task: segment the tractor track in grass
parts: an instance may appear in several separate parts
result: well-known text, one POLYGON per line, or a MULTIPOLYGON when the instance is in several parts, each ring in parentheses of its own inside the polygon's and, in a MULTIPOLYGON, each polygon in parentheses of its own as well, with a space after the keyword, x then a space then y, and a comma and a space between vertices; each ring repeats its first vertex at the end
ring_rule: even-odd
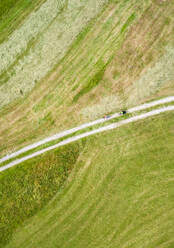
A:
MULTIPOLYGON (((0 163, 2 163, 19 155, 26 152, 45 144, 51 141, 53 141, 66 136, 72 134, 76 132, 95 125, 106 122, 107 121, 121 116, 120 115, 119 113, 115 113, 115 114, 110 115, 110 117, 106 119, 102 118, 96 120, 88 123, 83 124, 74 128, 63 131, 52 136, 50 136, 44 139, 32 144, 25 147, 17 151, 0 158, 0 163)), ((168 103, 174 101, 174 96, 170 96, 168 97, 147 103, 131 108, 127 110, 128 113, 132 113, 138 111, 143 110, 162 104, 168 103)))
MULTIPOLYGON (((68 138, 56 144, 46 148, 33 153, 24 157, 15 160, 9 163, 4 166, 0 167, 0 172, 4 171, 9 168, 21 163, 27 160, 40 155, 46 152, 75 141, 95 134, 116 128, 126 124, 140 120, 152 116, 168 111, 170 111, 174 110, 174 105, 170 106, 169 106, 158 109, 156 109, 146 113, 137 115, 121 121, 90 131, 84 133, 79 135, 68 138)), ((65 136, 66 136, 75 132, 83 129, 87 127, 90 127, 97 124, 102 123, 106 121, 120 116, 119 112, 114 114, 112 115, 107 119, 99 119, 95 121, 88 123, 82 125, 62 132, 33 144, 25 147, 16 152, 6 156, 0 159, 1 163, 7 160, 15 157, 38 146, 65 136)), ((148 103, 132 108, 128 110, 128 113, 132 113, 136 111, 143 110, 157 105, 174 101, 174 96, 171 96, 166 98, 155 101, 148 103)))

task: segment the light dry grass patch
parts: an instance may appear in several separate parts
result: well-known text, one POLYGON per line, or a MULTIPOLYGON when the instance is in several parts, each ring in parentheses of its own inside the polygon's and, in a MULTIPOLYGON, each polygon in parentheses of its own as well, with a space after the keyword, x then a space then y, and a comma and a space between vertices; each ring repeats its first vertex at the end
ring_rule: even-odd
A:
POLYGON ((42 79, 52 68, 56 63, 56 62, 62 58, 74 39, 91 18, 95 17, 102 7, 106 0, 87 1, 87 3, 77 2, 77 0, 75 6, 74 3, 68 1, 67 7, 64 9, 65 2, 67 1, 49 0, 43 4, 37 12, 32 14, 20 30, 17 30, 9 40, 1 45, 0 52, 3 51, 7 55, 2 56, 1 73, 10 65, 15 61, 17 55, 22 53, 23 57, 14 65, 13 70, 14 71, 13 75, 9 75, 9 79, 7 83, 1 86, 1 100, 0 105, 1 107, 9 103, 21 95, 20 94, 19 89, 21 89, 26 93, 30 91, 35 86, 36 82, 42 79), (25 54, 25 50, 27 49, 28 43, 33 37, 37 42, 30 50, 28 54, 25 54), (23 33, 23 39, 21 39, 22 35, 23 33))
POLYGON ((174 47, 170 47, 166 49, 166 52, 164 56, 160 58, 158 62, 151 68, 150 68, 140 76, 140 79, 135 82, 128 90, 130 91, 126 93, 129 97, 128 98, 128 104, 136 104, 141 101, 141 100, 156 94, 160 89, 162 87, 169 82, 173 80, 174 76, 174 69, 173 71, 174 65, 174 47))
MULTIPOLYGON (((123 105, 127 106, 127 96, 125 92, 139 77, 142 71, 146 72, 147 68, 155 64, 164 53, 164 48, 172 38, 172 6, 165 8, 154 4, 150 0, 142 4, 136 1, 132 1, 125 1, 109 4, 92 21, 72 45, 65 57, 60 61, 44 79, 37 83, 36 87, 32 91, 29 97, 26 97, 5 109, 1 114, 0 130, 4 130, 0 133, 7 148, 2 148, 1 154, 11 150, 13 147, 17 149, 27 144, 31 143, 44 137, 80 124, 89 120, 83 114, 79 115, 88 106, 97 106, 102 103, 102 99, 109 99, 110 96, 116 96, 123 105), (105 75, 95 88, 91 88, 91 90, 80 96, 76 104, 72 104, 72 100, 87 84, 92 76, 96 74, 101 68, 100 61, 106 65, 105 75), (138 50, 132 45, 137 33, 137 40, 141 30, 147 30, 147 34, 142 35, 138 50), (168 15, 171 20, 165 27, 161 33, 162 37, 158 35, 158 31, 153 37, 152 23, 155 30, 159 31, 163 26, 163 22, 168 15), (135 12, 136 18, 127 28, 124 34, 120 32, 128 19, 135 12), (50 112, 54 122, 54 126, 42 121, 50 112), (105 21, 112 11, 112 14, 105 23, 101 20, 105 21), (139 56, 141 52, 144 54, 142 60, 139 56), (160 21, 159 28, 157 21, 158 17, 160 21), (160 54, 156 52, 160 46, 160 54), (151 56, 150 62, 147 61, 149 56, 151 56), (110 59, 112 64, 107 64, 110 59), (149 34, 149 42, 146 41, 149 34), (156 38, 157 42, 152 43, 156 38), (145 57, 145 62, 141 62, 145 57), (13 143, 8 141, 13 139, 13 143), (26 116, 26 120, 22 119, 26 116), (13 126, 9 124, 13 122, 13 126)), ((148 100, 157 96, 170 95, 170 91, 168 87, 169 83, 164 85, 165 91, 157 92, 153 95, 146 97, 148 100)), ((144 98, 140 100, 144 103, 144 98)), ((96 114, 91 115, 96 117, 96 114)))
POLYGON ((115 83, 113 84, 115 91, 124 93, 124 91, 128 92, 131 94, 128 90, 131 85, 138 79, 142 70, 146 71, 149 65, 154 64, 154 61, 159 59, 165 52, 165 44, 167 44, 167 39, 172 46, 172 34, 173 18, 172 20, 171 10, 174 6, 172 4, 170 6, 163 7, 153 4, 148 8, 146 8, 144 12, 138 21, 131 29, 122 47, 113 61, 107 70, 109 74, 105 77, 113 81, 115 78, 115 83))
POLYGON ((118 111, 122 105, 122 103, 120 99, 119 99, 117 95, 110 95, 112 96, 108 96, 101 98, 103 99, 99 99, 99 101, 97 104, 93 104, 92 106, 85 108, 81 110, 81 114, 83 115, 83 119, 90 120, 96 119, 100 117, 105 115, 105 114, 118 111))
POLYGON ((17 55, 18 55, 27 48, 27 45, 30 40, 38 35, 39 32, 42 32, 57 15, 59 12, 62 6, 64 5, 65 1, 62 2, 58 0, 49 0, 41 6, 39 10, 31 14, 19 29, 15 31, 7 41, 0 45, 0 52, 1 64, 0 71, 1 73, 11 64, 15 61, 17 55), (23 39, 20 38, 23 37, 23 39))

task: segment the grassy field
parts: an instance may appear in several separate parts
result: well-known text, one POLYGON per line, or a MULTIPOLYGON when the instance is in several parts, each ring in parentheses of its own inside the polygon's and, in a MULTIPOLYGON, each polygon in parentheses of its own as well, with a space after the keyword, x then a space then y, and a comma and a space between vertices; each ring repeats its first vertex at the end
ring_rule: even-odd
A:
POLYGON ((0 210, 1 208, 0 215, 0 247, 4 247, 5 243, 9 241, 14 230, 24 222, 28 217, 32 216, 38 212, 41 208, 45 206, 48 202, 63 186, 68 176, 72 170, 80 154, 83 150, 84 142, 78 142, 67 147, 63 147, 60 149, 39 157, 30 160, 18 166, 14 169, 8 171, 0 175, 0 210))
MULTIPOLYGON (((125 106, 132 106, 157 97, 168 95, 174 93, 173 82, 173 13, 174 5, 172 1, 166 2, 149 0, 145 1, 125 1, 110 1, 106 4, 102 3, 100 7, 95 8, 94 1, 87 1, 88 5, 75 8, 70 4, 63 6, 62 11, 46 29, 47 22, 38 24, 36 38, 32 39, 33 35, 30 31, 26 33, 26 43, 21 40, 21 54, 20 60, 15 54, 18 50, 12 56, 9 49, 10 61, 17 60, 1 75, 2 83, 0 97, 2 104, 12 101, 0 110, 0 130, 1 136, 0 155, 5 154, 54 133, 93 119, 105 114, 107 102, 114 112, 125 106), (94 8, 93 16, 88 16, 86 23, 80 21, 89 10, 94 8), (74 38, 70 37, 70 33, 65 23, 71 23, 70 28, 73 32, 74 38), (74 30, 72 23, 84 23, 84 26, 79 26, 74 30), (158 73, 168 60, 164 74, 158 73), (67 15, 73 8, 72 17, 67 15), (66 29, 64 36, 58 36, 62 32, 66 29), (71 44, 64 41, 74 40, 71 44), (77 15, 76 22, 71 21, 77 15), (58 26, 62 28, 56 32, 58 26), (56 55, 61 50, 60 56, 56 55), (22 88, 23 95, 19 92, 22 88)), ((27 17, 22 29, 26 28, 31 17, 27 17)), ((39 18, 35 12, 35 21, 39 18)), ((11 43, 2 43, 6 45, 11 43)))
MULTIPOLYGON (((112 113, 149 101, 174 94, 174 2, 170 0, 47 0, 0 0, 0 157, 53 134, 101 117, 105 114, 112 113)), ((170 112, 121 127, 115 130, 88 137, 27 161, 0 174, 0 247, 5 248, 29 247, 70 248, 92 247, 103 248, 174 248, 174 219, 173 174, 174 114, 170 112)))
MULTIPOLYGON (((54 191, 50 193, 53 198, 38 214, 24 222, 15 232, 11 241, 6 247, 99 247, 159 247, 172 248, 174 244, 173 235, 174 214, 173 213, 174 202, 173 197, 173 145, 174 135, 173 128, 174 122, 173 113, 165 113, 165 114, 127 125, 116 130, 93 136, 86 139, 81 144, 77 143, 72 146, 66 146, 65 149, 66 158, 68 158, 66 152, 70 151, 70 156, 74 148, 79 150, 78 155, 73 160, 75 164, 69 179, 62 190, 55 190, 56 184, 53 184, 54 191)), ((22 217, 22 223, 30 210, 30 203, 33 204, 33 198, 31 202, 25 201, 25 195, 28 191, 33 196, 35 195, 32 190, 36 190, 36 198, 35 203, 37 206, 38 198, 42 202, 46 198, 38 189, 38 181, 43 183, 42 188, 46 187, 48 194, 50 185, 45 179, 45 172, 33 176, 33 167, 37 172, 41 172, 39 162, 34 163, 25 165, 8 171, 1 175, 0 181, 3 186, 3 195, 8 195, 11 205, 6 198, 7 204, 1 207, 1 217, 7 210, 2 211, 6 206, 9 212, 5 220, 10 231, 14 224, 16 216, 12 210, 24 207, 25 211, 21 211, 22 217), (5 183, 10 181, 10 185, 16 184, 14 195, 9 187, 5 187, 5 183), (35 184, 29 187, 28 180, 34 180, 35 184), (27 175, 21 172, 28 170, 27 175), (23 180, 24 174, 27 179, 23 180), (23 192, 20 197, 19 192, 23 192), (31 171, 30 167, 33 164, 31 171)), ((58 154, 62 157, 62 149, 52 154, 58 154)), ((52 170, 55 172, 54 168, 51 169, 51 180, 55 179, 52 175, 52 170)), ((18 218, 21 218, 19 213, 18 218)))

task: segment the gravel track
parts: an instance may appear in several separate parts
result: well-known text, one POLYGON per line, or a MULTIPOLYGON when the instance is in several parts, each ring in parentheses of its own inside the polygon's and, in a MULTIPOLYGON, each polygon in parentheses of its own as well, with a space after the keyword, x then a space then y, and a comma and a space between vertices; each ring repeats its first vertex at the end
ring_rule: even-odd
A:
MULTIPOLYGON (((11 162, 8 164, 2 167, 0 167, 0 172, 7 170, 7 169, 23 162, 27 160, 42 154, 46 152, 75 141, 95 134, 98 133, 117 128, 123 125, 140 120, 152 116, 157 115, 164 112, 174 110, 174 105, 170 106, 169 106, 158 109, 153 110, 149 112, 132 117, 125 120, 120 121, 116 123, 111 124, 97 129, 72 137, 66 139, 66 140, 59 142, 59 143, 44 149, 36 152, 32 154, 28 155, 24 157, 11 162)), ((149 105, 151 104, 155 104, 156 101, 151 103, 146 104, 130 109, 129 112, 129 114, 131 110, 133 112, 138 109, 139 110, 145 109, 145 106, 150 106, 150 107, 155 106, 156 105, 149 105), (143 107, 144 105, 144 109, 143 107)), ((76 131, 81 129, 79 129, 73 128, 76 130, 76 131)), ((163 104, 164 102, 164 101, 167 98, 163 99, 163 104)), ((63 133, 65 133, 71 130, 68 130, 63 133)), ((83 126, 84 125, 77 127, 78 128, 83 126)), ((112 114, 112 118, 115 118, 113 116, 112 114)), ((118 115, 118 112, 117 114, 114 115, 118 115)), ((30 148, 32 146, 31 144, 30 148)), ((105 121, 100 121, 103 122, 105 121)), ((88 124, 83 124, 86 125, 88 124)))
MULTIPOLYGON (((105 119, 104 118, 98 119, 94 121, 87 123, 81 125, 71 129, 63 131, 52 136, 46 138, 37 142, 27 146, 13 153, 7 155, 1 158, 0 159, 0 163, 1 163, 10 159, 16 157, 21 154, 28 151, 33 149, 48 142, 53 141, 66 136, 73 133, 88 127, 94 126, 94 125, 102 123, 115 118, 120 117, 120 114, 118 113, 114 113, 116 114, 112 114, 109 118, 105 119)), ((174 96, 170 96, 165 98, 140 105, 132 108, 128 109, 127 113, 132 113, 138 111, 153 107, 157 105, 168 103, 174 101, 174 96)))

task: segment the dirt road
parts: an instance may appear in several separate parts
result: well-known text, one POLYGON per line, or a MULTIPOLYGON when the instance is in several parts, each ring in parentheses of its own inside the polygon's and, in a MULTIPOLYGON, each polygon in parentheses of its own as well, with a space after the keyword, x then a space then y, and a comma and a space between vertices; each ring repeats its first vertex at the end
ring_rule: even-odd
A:
MULTIPOLYGON (((109 118, 105 119, 104 118, 98 119, 94 121, 87 123, 81 125, 76 127, 56 134, 52 136, 46 138, 42 140, 27 146, 15 152, 5 156, 0 159, 0 163, 1 163, 10 159, 16 157, 21 154, 35 148, 48 142, 53 141, 66 136, 73 133, 86 128, 89 127, 108 121, 108 120, 116 118, 120 116, 119 112, 114 114, 112 114, 109 118)), ((168 103, 174 101, 174 96, 170 96, 165 98, 147 103, 131 108, 126 112, 131 113, 138 111, 146 109, 162 104, 168 103)))
POLYGON ((109 130, 120 127, 120 126, 146 118, 152 116, 157 115, 164 112, 174 110, 174 105, 170 106, 169 106, 158 109, 142 114, 114 123, 97 129, 72 137, 66 139, 66 140, 59 142, 59 143, 29 155, 11 162, 8 164, 2 167, 0 167, 0 172, 7 170, 7 169, 23 162, 27 160, 42 154, 46 152, 75 141, 91 135, 109 130))

